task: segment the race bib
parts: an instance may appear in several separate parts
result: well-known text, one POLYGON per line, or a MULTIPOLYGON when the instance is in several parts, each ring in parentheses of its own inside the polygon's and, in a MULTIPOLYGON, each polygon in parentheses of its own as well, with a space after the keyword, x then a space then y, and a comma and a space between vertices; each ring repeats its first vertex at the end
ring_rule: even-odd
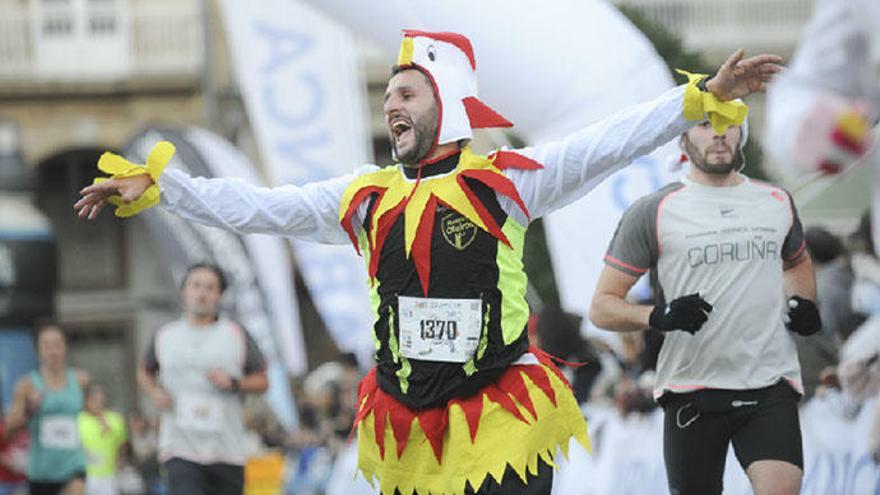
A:
POLYGON ((222 428, 222 406, 221 402, 218 398, 206 395, 190 394, 175 397, 176 411, 176 423, 179 428, 186 430, 205 432, 219 432, 222 428))
POLYGON ((79 439, 76 418, 68 416, 45 416, 40 422, 40 429, 39 442, 42 447, 50 449, 73 449, 79 447, 79 439))
POLYGON ((479 342, 482 326, 482 301, 478 299, 453 299, 421 298, 398 296, 400 336, 400 352, 404 357, 421 360, 462 363, 467 362, 474 354, 479 342))

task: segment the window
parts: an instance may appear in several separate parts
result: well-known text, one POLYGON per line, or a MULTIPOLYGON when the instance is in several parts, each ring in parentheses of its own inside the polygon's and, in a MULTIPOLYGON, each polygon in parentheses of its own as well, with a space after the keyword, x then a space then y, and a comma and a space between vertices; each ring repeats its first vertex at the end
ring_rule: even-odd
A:
POLYGON ((116 17, 106 16, 95 16, 90 19, 89 26, 90 33, 94 35, 112 35, 116 29, 116 17))
POLYGON ((71 16, 47 16, 43 21, 42 30, 44 35, 48 37, 54 37, 71 36, 73 29, 73 22, 71 16))
POLYGON ((95 177, 95 166, 102 151, 95 149, 75 149, 64 151, 45 160, 38 168, 38 205, 51 221, 56 235, 58 250, 59 290, 90 290, 117 289, 125 287, 125 247, 124 224, 116 220, 111 212, 106 212, 93 222, 82 221, 71 213, 71 205, 79 198, 78 191, 95 177))

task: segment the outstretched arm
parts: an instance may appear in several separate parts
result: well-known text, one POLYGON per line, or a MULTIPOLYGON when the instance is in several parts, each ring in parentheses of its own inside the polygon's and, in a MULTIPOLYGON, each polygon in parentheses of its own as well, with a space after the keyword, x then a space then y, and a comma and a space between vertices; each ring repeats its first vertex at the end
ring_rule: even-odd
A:
MULTIPOLYGON (((707 108, 701 108, 703 99, 693 84, 671 89, 656 99, 624 110, 559 141, 544 145, 522 149, 517 152, 543 165, 543 169, 535 171, 508 169, 507 174, 516 185, 533 219, 577 200, 614 172, 676 137, 706 117, 707 108), (697 98, 697 107, 689 106, 685 112, 686 93, 690 102, 697 98), (696 116, 690 115, 696 108, 696 116)), ((739 49, 721 66, 716 75, 706 82, 705 89, 719 101, 726 101, 764 90, 767 81, 780 70, 778 56, 766 55, 745 58, 739 49)))
MULTIPOLYGON (((161 195, 161 205, 173 213, 185 219, 243 234, 254 233, 269 233, 328 243, 345 243, 349 240, 338 224, 338 208, 344 189, 353 178, 362 173, 375 170, 375 166, 364 166, 353 174, 300 187, 289 185, 273 188, 257 187, 239 179, 219 179, 193 178, 178 170, 165 170, 158 179, 161 195)), ((81 192, 82 198, 73 206, 80 217, 94 219, 106 205, 111 196, 118 195, 125 204, 137 200, 154 183, 150 175, 143 174, 130 177, 112 179, 86 187, 81 192)))

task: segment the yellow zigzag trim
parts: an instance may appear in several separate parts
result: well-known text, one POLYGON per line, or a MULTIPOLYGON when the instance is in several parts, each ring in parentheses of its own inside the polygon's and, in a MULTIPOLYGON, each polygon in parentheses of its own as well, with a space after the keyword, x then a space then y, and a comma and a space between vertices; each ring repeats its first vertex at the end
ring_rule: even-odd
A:
POLYGON ((554 460, 558 448, 568 458, 569 439, 573 438, 589 451, 590 443, 585 420, 570 390, 555 374, 546 370, 556 395, 558 407, 524 374, 526 386, 537 413, 537 421, 517 402, 521 413, 531 424, 523 423, 502 407, 483 396, 483 410, 475 440, 472 444, 464 411, 456 404, 449 409, 449 426, 444 437, 442 464, 438 463, 429 442, 423 432, 417 419, 413 420, 409 438, 399 461, 396 455, 396 441, 391 427, 385 427, 385 458, 381 457, 375 441, 373 412, 358 424, 358 465, 365 478, 375 486, 377 481, 382 493, 393 494, 395 489, 404 494, 414 493, 436 495, 461 495, 466 483, 478 489, 488 475, 501 482, 506 468, 509 464, 521 479, 526 480, 526 473, 537 474, 538 458, 555 467, 554 460), (516 446, 512 447, 512 438, 516 446))
POLYGON ((728 101, 721 101, 712 93, 702 91, 695 85, 708 76, 704 74, 695 74, 676 68, 677 73, 684 75, 688 78, 688 83, 685 89, 684 102, 684 115, 687 120, 698 121, 708 118, 716 134, 723 134, 728 127, 742 125, 748 113, 748 106, 743 102, 734 100, 728 101))
POLYGON ((372 216, 370 241, 372 249, 376 247, 378 223, 384 214, 396 207, 403 201, 410 198, 404 210, 405 226, 405 254, 409 257, 422 215, 432 195, 452 208, 484 231, 488 232, 488 228, 459 184, 457 180, 461 172, 469 170, 486 169, 503 176, 502 172, 487 158, 474 154, 469 147, 464 147, 461 153, 459 164, 455 171, 447 175, 422 179, 416 188, 416 182, 407 180, 397 167, 388 167, 357 178, 347 188, 340 203, 339 220, 341 221, 356 193, 366 187, 379 187, 386 190, 372 216))
MULTIPOLYGON (((109 179, 117 179, 147 174, 152 178, 153 183, 138 199, 126 204, 119 195, 109 196, 108 201, 117 207, 114 214, 118 217, 130 217, 159 203, 160 199, 160 191, 158 185, 159 177, 175 152, 174 145, 166 141, 161 141, 155 145, 149 154, 145 165, 137 165, 118 155, 108 152, 103 153, 99 159, 97 166, 99 170, 110 175, 109 179)), ((97 177, 93 183, 97 184, 109 180, 105 177, 97 177)))

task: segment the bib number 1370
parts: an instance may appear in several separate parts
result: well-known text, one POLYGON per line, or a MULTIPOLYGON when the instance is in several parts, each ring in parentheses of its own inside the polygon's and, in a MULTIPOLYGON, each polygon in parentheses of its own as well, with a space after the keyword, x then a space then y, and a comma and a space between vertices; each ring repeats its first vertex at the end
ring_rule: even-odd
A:
POLYGON ((450 299, 398 296, 399 352, 406 358, 437 362, 464 363, 473 357, 480 340, 483 320, 482 303, 481 299, 450 299))
POLYGON ((423 340, 455 340, 458 336, 457 322, 454 320, 440 320, 432 319, 424 320, 420 320, 420 335, 423 340))

